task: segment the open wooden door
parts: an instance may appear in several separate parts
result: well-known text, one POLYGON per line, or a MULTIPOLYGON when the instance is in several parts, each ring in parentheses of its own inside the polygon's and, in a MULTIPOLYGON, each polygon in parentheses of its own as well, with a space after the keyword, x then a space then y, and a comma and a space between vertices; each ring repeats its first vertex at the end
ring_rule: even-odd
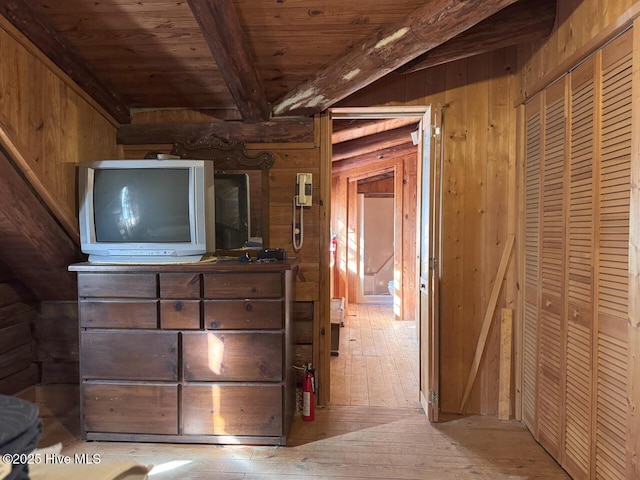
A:
POLYGON ((421 121, 420 130, 420 158, 419 167, 420 189, 418 212, 419 224, 418 230, 419 258, 419 300, 420 370, 420 401, 430 421, 437 422, 439 410, 439 284, 440 274, 440 242, 441 154, 441 107, 429 107, 421 121))

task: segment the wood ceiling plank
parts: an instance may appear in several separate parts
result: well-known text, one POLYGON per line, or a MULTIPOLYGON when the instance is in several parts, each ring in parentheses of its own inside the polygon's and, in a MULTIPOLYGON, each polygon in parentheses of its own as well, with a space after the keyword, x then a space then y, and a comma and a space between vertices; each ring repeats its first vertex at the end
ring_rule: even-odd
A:
POLYGON ((391 161, 396 158, 417 154, 417 147, 412 144, 412 141, 404 144, 384 149, 378 150, 359 156, 332 162, 332 173, 338 173, 349 172, 353 169, 372 169, 386 162, 391 161))
POLYGON ((121 123, 130 123, 130 113, 128 108, 117 94, 110 90, 94 73, 80 56, 52 29, 45 25, 23 0, 10 0, 0 3, 0 13, 4 16, 17 28, 35 45, 112 116, 116 120, 121 123))
POLYGON ((405 145, 411 141, 411 133, 417 128, 413 125, 406 125, 396 129, 385 131, 338 144, 333 147, 332 158, 333 162, 363 155, 401 145, 405 145))
POLYGON ((332 142, 335 146, 335 144, 379 133, 408 125, 414 125, 418 123, 416 119, 407 117, 405 118, 392 118, 381 120, 349 120, 335 121, 333 125, 332 142))
POLYGON ((523 0, 509 6, 434 49, 429 51, 399 68, 398 73, 410 73, 438 65, 506 47, 537 40, 548 36, 555 24, 557 0, 523 0))
POLYGON ((244 37, 232 0, 221 0, 214 2, 206 0, 187 0, 218 66, 220 72, 244 120, 251 121, 268 120, 270 116, 270 108, 244 37))
POLYGON ((430 50, 452 38, 511 4, 516 0, 471 0, 463 2, 456 0, 431 0, 399 22, 390 25, 349 51, 339 59, 318 72, 314 77, 287 94, 274 105, 273 112, 274 116, 289 115, 308 115, 320 112, 356 91, 361 89, 423 53, 430 50))

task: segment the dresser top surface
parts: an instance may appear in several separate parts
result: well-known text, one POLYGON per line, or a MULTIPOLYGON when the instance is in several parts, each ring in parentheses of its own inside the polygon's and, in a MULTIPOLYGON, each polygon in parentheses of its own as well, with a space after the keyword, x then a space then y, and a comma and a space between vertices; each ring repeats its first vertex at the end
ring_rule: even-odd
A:
POLYGON ((234 258, 220 258, 214 262, 203 262, 183 264, 101 264, 86 262, 73 264, 68 267, 69 271, 84 273, 96 273, 155 272, 162 273, 193 272, 212 273, 233 272, 240 273, 279 272, 293 269, 297 267, 297 259, 293 258, 285 260, 278 260, 266 262, 256 261, 255 260, 249 263, 243 263, 234 258))

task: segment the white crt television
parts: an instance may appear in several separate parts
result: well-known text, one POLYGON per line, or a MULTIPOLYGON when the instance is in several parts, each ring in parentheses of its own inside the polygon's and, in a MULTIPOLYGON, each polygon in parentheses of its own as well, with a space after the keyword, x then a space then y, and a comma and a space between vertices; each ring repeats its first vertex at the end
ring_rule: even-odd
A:
POLYGON ((79 225, 82 251, 89 255, 89 261, 96 263, 186 263, 199 261, 203 255, 215 251, 215 211, 214 166, 211 160, 147 159, 143 160, 106 160, 83 163, 79 165, 79 225))

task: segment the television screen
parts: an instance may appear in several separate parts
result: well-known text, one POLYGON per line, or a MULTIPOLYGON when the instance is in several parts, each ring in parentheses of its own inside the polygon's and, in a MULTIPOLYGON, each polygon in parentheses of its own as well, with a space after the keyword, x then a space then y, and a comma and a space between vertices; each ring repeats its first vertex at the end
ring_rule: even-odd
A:
POLYGON ((105 160, 81 164, 79 170, 79 223, 82 252, 89 254, 89 262, 112 263, 185 263, 201 259, 204 254, 215 251, 215 191, 213 162, 205 160, 159 159, 105 160))
POLYGON ((187 242, 191 241, 189 215, 189 171, 185 169, 107 169, 96 171, 94 181, 94 212, 96 241, 101 242, 148 242, 152 243, 171 242, 187 242))

